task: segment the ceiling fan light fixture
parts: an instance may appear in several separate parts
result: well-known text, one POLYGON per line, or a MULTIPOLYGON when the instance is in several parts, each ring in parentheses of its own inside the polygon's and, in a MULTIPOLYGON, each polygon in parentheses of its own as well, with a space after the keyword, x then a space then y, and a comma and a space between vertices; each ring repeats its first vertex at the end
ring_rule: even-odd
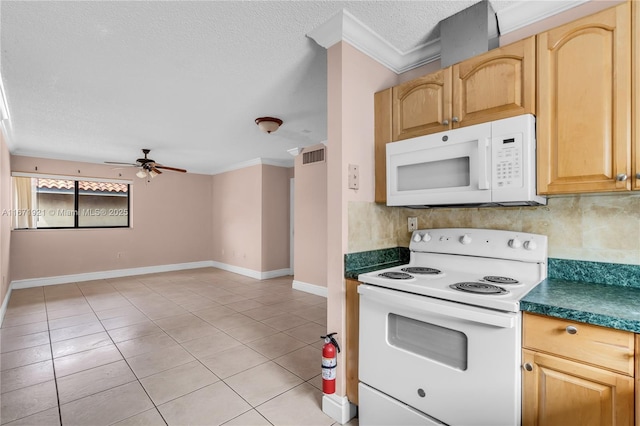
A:
POLYGON ((153 178, 159 174, 153 170, 151 170, 149 171, 149 175, 152 179, 153 178))
POLYGON ((139 170, 136 174, 136 176, 142 179, 146 178, 147 174, 144 170, 139 170))
POLYGON ((260 117, 255 119, 256 123, 261 130, 269 134, 276 131, 284 122, 280 119, 272 117, 260 117))

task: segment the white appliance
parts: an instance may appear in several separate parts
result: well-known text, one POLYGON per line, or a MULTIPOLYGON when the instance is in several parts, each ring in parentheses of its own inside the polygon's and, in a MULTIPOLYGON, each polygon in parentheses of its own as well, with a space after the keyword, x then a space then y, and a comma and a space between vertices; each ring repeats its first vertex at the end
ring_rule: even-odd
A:
POLYGON ((359 420, 361 425, 404 425, 445 424, 455 426, 511 426, 520 424, 521 408, 521 315, 518 301, 547 276, 547 237, 542 235, 509 231, 461 228, 417 230, 412 235, 409 264, 359 275, 360 315, 359 356, 359 420))
POLYGON ((451 130, 392 143, 386 144, 387 184, 387 205, 420 207, 465 205, 500 206, 546 205, 546 198, 536 195, 536 161, 535 116, 527 114, 486 123, 451 130))

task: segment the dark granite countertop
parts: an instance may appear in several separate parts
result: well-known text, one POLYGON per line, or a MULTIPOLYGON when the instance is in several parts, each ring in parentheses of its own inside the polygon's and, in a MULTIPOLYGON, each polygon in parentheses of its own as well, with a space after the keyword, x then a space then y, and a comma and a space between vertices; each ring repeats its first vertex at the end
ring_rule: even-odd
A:
POLYGON ((636 287, 589 283, 551 278, 546 280, 533 289, 520 303, 520 310, 576 321, 628 331, 640 333, 640 288, 636 287))

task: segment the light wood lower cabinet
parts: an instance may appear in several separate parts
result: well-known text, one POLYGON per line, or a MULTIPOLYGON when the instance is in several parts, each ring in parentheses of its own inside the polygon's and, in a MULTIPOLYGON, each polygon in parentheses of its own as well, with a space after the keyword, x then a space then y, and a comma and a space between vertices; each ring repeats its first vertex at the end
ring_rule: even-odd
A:
POLYGON ((358 349, 359 345, 359 296, 357 292, 357 288, 360 283, 356 280, 346 279, 346 320, 345 353, 346 383, 346 396, 351 403, 358 405, 358 361, 359 353, 358 349))
POLYGON ((634 424, 634 351, 639 339, 632 333, 564 320, 525 313, 523 321, 523 387, 522 426, 545 425, 572 426, 625 426, 634 424))

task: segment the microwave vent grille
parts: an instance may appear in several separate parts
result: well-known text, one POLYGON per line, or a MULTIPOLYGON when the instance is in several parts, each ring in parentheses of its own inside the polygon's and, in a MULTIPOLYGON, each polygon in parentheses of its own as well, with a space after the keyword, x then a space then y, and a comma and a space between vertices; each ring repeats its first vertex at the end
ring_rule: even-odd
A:
POLYGON ((321 148, 316 150, 307 152, 303 152, 303 165, 321 162, 325 161, 325 148, 321 148))

